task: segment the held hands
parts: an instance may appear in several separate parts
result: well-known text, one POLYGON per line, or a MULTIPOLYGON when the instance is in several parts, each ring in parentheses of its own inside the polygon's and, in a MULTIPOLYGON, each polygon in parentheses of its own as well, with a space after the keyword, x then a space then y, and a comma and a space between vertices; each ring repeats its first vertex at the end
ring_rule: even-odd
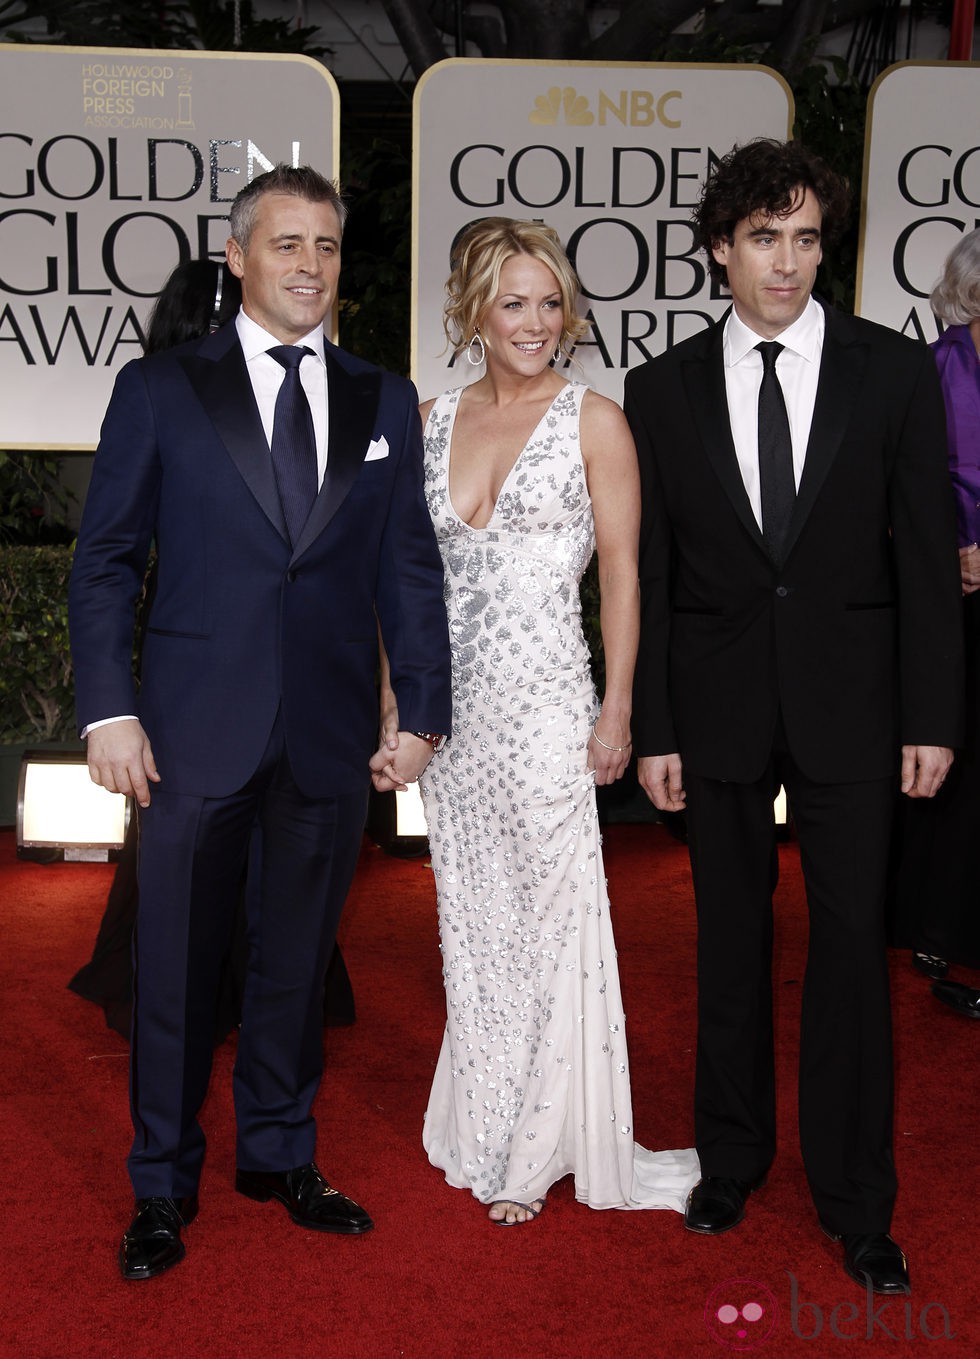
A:
POLYGON ((947 747, 903 745, 902 750, 901 791, 911 798, 931 798, 938 792, 953 761, 953 751, 947 747))
POLYGON ((409 783, 414 783, 430 761, 433 753, 431 744, 409 732, 399 731, 397 706, 393 693, 382 693, 381 701, 379 749, 369 761, 373 786, 378 792, 403 791, 409 783))
POLYGON ((657 809, 663 811, 684 811, 686 804, 686 796, 683 786, 681 757, 676 753, 665 755, 640 757, 637 764, 638 781, 657 809))
POLYGON ((124 719, 101 726, 90 732, 87 738, 87 760, 90 776, 93 782, 111 792, 134 797, 141 807, 149 807, 151 799, 148 782, 160 782, 150 743, 140 723, 135 719, 124 719))
POLYGON ((394 791, 404 791, 407 785, 415 782, 428 764, 433 753, 431 744, 409 732, 396 732, 394 741, 382 739, 378 750, 369 762, 374 787, 379 792, 394 791))

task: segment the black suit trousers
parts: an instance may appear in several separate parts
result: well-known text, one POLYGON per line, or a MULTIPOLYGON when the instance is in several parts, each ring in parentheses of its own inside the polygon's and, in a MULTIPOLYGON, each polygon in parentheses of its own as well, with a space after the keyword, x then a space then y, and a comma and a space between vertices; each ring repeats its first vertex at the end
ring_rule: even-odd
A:
POLYGON ((764 777, 745 785, 686 774, 689 839, 698 918, 698 1035, 695 1107, 696 1142, 703 1174, 751 1180, 765 1176, 776 1150, 772 973, 773 897, 779 871, 772 803, 780 782, 786 787, 798 837, 809 912, 810 936, 802 999, 799 1075, 800 1142, 810 1188, 821 1222, 839 1233, 888 1231, 896 1189, 892 1149, 893 1090, 890 1009, 884 925, 884 907, 890 830, 895 800, 894 778, 851 784, 820 784, 807 779, 781 740, 777 739, 764 777))
POLYGON ((980 592, 964 597, 967 717, 965 745, 957 754, 943 787, 932 800, 909 800, 902 810, 897 889, 900 935, 915 949, 940 956, 957 965, 980 969, 980 934, 975 843, 980 820, 980 592))

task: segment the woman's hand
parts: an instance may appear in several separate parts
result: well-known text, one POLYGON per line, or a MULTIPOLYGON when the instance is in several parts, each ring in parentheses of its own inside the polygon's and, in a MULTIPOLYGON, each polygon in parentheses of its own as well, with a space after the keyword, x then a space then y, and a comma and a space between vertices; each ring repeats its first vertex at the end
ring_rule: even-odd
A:
POLYGON ((630 759, 632 748, 628 719, 613 720, 601 714, 592 729, 588 744, 588 767, 595 770, 597 786, 612 784, 623 776, 630 759))
POLYGON ((414 733, 396 732, 393 740, 382 740, 378 750, 369 762, 373 785, 378 792, 395 791, 404 791, 410 783, 415 783, 432 758, 433 748, 429 742, 414 733))

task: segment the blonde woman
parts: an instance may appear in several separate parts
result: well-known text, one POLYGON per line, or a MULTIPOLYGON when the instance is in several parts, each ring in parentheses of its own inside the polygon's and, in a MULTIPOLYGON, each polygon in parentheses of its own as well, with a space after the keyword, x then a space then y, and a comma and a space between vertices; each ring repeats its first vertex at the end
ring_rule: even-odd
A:
MULTIPOLYGON (((421 778, 437 889, 448 1020, 425 1120, 423 1145, 451 1186, 469 1189, 499 1225, 526 1224, 541 1212, 551 1184, 571 1173, 577 1199, 594 1207, 682 1207, 697 1174, 694 1152, 650 1154, 634 1144, 624 1020, 596 813, 595 786, 620 779, 631 756, 631 693, 638 629, 639 480, 633 441, 619 406, 559 372, 587 325, 575 316, 578 282, 555 232, 541 224, 490 217, 468 228, 457 243, 444 320, 450 344, 477 379, 424 404, 426 496, 444 561, 453 663, 453 735, 421 778), (597 549, 607 685, 599 708, 580 619, 579 580, 597 549)), ((383 695, 382 745, 373 762, 377 787, 396 785, 397 710, 387 689, 383 695)))

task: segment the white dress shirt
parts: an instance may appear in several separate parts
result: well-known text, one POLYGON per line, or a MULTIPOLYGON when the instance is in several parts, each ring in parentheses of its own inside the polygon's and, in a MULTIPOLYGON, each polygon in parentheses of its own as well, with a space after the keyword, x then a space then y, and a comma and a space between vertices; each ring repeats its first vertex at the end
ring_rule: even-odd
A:
MULTIPOLYGON (((733 308, 725 324, 723 346, 726 390, 731 430, 741 475, 754 514, 761 530, 762 516, 758 458, 758 400, 763 370, 762 356, 754 347, 766 338, 756 334, 741 321, 733 308)), ((776 371, 783 394, 791 432, 795 482, 798 490, 802 476, 816 396, 825 326, 824 310, 811 296, 800 318, 775 338, 784 347, 776 361, 776 371)))
MULTIPOLYGON (((266 352, 282 343, 240 309, 235 323, 266 438, 271 450, 273 423, 276 399, 286 370, 266 352)), ((310 405, 316 441, 318 476, 318 488, 322 485, 327 455, 328 413, 323 333, 319 326, 297 342, 297 347, 307 346, 315 352, 304 358, 299 369, 301 382, 310 405)))

